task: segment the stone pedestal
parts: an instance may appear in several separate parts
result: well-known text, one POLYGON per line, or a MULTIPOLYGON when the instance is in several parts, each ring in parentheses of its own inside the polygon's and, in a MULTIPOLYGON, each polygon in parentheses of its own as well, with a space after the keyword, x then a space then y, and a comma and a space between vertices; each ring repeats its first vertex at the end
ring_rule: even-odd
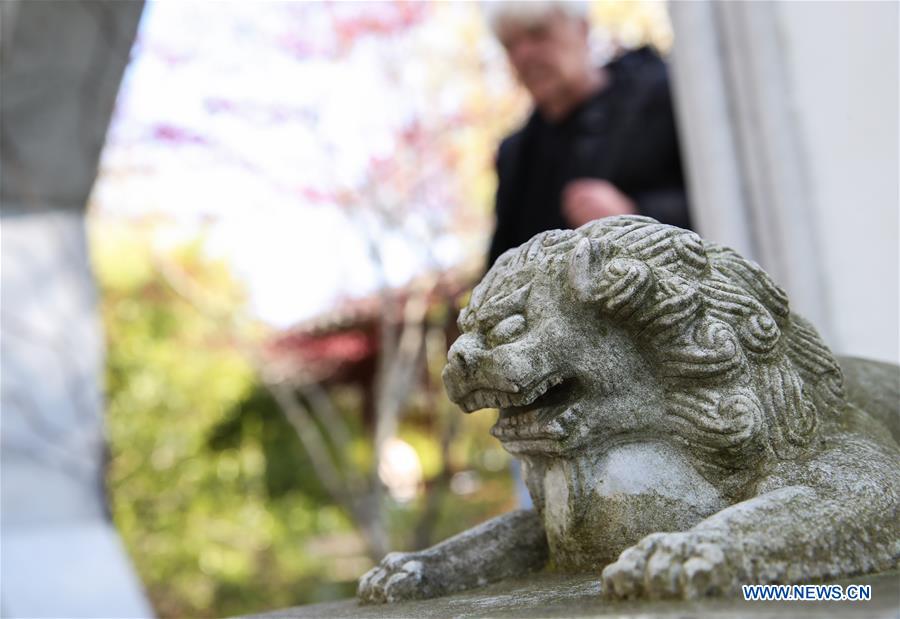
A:
POLYGON ((384 605, 362 606, 354 599, 293 608, 257 615, 257 619, 330 619, 435 618, 514 617, 520 619, 532 617, 639 617, 643 619, 674 617, 681 619, 716 617, 728 618, 747 617, 753 618, 774 617, 896 618, 900 612, 900 572, 891 572, 877 575, 834 581, 839 584, 868 584, 872 586, 872 600, 865 602, 748 602, 733 598, 711 599, 690 602, 670 601, 648 602, 607 602, 600 598, 599 575, 566 576, 553 574, 538 574, 526 579, 504 582, 481 589, 436 599, 384 605))

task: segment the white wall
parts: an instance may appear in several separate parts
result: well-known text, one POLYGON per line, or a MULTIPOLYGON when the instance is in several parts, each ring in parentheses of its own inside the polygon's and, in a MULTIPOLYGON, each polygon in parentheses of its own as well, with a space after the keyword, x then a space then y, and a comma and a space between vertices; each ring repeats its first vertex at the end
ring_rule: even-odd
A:
POLYGON ((816 234, 831 312, 834 348, 845 353, 898 362, 900 330, 898 239, 898 165, 898 16, 898 2, 785 2, 776 4, 785 61, 793 91, 793 103, 800 128, 814 209, 818 215, 816 234))
POLYGON ((760 263, 788 292, 794 309, 811 319, 835 352, 900 363, 900 308, 898 304, 898 248, 900 244, 898 182, 898 2, 670 2, 669 8, 674 30, 673 83, 695 219, 704 237, 732 246, 760 263))

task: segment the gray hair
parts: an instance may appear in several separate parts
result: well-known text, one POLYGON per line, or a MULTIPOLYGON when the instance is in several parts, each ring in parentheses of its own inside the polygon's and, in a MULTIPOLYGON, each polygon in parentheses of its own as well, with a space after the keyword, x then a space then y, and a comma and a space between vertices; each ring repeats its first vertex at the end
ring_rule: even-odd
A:
POLYGON ((572 19, 588 19, 589 13, 589 3, 585 1, 557 0, 542 0, 540 1, 491 1, 483 4, 485 14, 489 25, 493 33, 497 36, 500 25, 504 22, 512 22, 529 25, 540 23, 556 11, 572 19))

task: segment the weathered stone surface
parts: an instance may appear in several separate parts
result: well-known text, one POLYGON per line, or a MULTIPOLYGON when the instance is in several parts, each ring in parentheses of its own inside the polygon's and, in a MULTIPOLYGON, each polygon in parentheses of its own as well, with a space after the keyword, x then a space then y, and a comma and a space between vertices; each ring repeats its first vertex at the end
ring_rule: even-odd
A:
POLYGON ((897 367, 856 359, 844 359, 845 372, 810 324, 790 311, 786 294, 755 264, 690 232, 640 217, 618 217, 595 221, 575 231, 550 231, 503 255, 476 288, 459 321, 462 334, 450 349, 444 380, 450 398, 468 412, 486 408, 501 409, 492 434, 521 461, 537 512, 506 515, 423 552, 393 554, 359 581, 362 601, 378 602, 439 596, 532 571, 548 558, 560 571, 601 573, 603 598, 688 598, 734 594, 741 584, 806 582, 896 568, 900 554, 900 465, 897 367))
POLYGON ((258 619, 403 619, 501 617, 523 619, 534 617, 612 617, 698 619, 712 617, 724 619, 749 617, 754 619, 796 617, 871 618, 896 618, 900 612, 900 573, 890 572, 867 577, 859 577, 838 581, 841 585, 854 584, 869 584, 873 588, 871 601, 845 602, 822 601, 814 602, 746 602, 736 596, 687 601, 609 601, 600 596, 600 582, 597 575, 577 575, 543 574, 501 582, 473 591, 459 593, 436 599, 404 602, 388 605, 362 605, 354 600, 317 604, 258 615, 258 619))

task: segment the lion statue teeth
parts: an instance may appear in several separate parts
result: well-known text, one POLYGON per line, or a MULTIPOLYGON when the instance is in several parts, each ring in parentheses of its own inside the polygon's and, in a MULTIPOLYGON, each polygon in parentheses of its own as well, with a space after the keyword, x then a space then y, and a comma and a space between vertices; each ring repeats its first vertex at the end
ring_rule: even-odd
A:
POLYGON ((520 462, 536 509, 512 511, 424 551, 391 554, 359 581, 359 598, 368 603, 440 596, 541 569, 550 560, 559 570, 596 572, 607 598, 684 598, 733 593, 741 584, 803 582, 895 568, 900 556, 900 447, 898 366, 859 359, 836 359, 809 323, 790 311, 787 296, 758 265, 689 231, 628 215, 600 220, 573 231, 549 231, 504 254, 483 278, 459 318, 461 334, 450 350, 443 377, 449 397, 465 411, 499 408, 498 420, 491 432, 520 462))

